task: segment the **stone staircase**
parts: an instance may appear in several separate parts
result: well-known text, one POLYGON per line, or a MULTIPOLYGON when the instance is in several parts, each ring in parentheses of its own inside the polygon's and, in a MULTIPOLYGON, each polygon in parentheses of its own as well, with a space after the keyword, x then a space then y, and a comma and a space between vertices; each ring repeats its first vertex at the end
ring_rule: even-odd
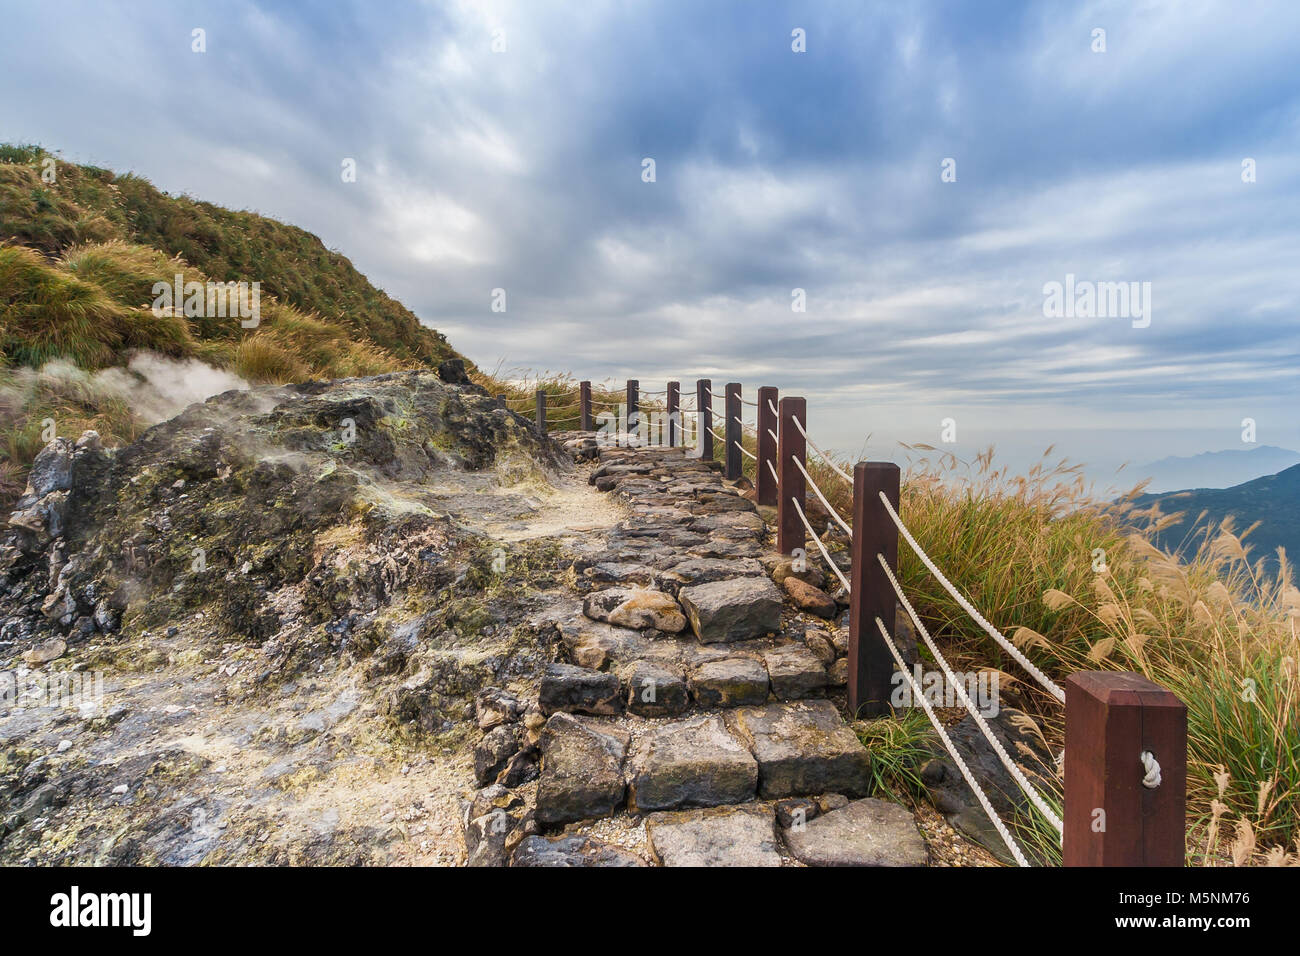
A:
POLYGON ((556 638, 561 661, 546 668, 534 701, 513 700, 495 688, 479 701, 479 725, 487 731, 475 757, 481 789, 466 806, 466 840, 471 865, 925 865, 928 853, 909 810, 869 797, 871 757, 841 716, 847 641, 832 619, 840 610, 816 569, 797 571, 768 548, 768 528, 752 501, 722 479, 719 470, 674 448, 600 448, 591 435, 573 434, 564 443, 577 459, 594 461, 591 484, 626 501, 628 514, 598 549, 575 562, 573 609, 533 622, 556 638))

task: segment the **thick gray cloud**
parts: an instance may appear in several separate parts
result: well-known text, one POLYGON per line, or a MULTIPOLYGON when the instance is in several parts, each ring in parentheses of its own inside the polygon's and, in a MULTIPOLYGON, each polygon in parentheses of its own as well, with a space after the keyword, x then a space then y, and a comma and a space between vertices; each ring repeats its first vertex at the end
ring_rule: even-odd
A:
POLYGON ((37 5, 6 3, 0 47, 9 87, 0 103, 0 136, 61 148, 71 158, 139 172, 163 187, 282 218, 314 231, 481 364, 571 371, 580 376, 737 380, 805 393, 830 445, 855 452, 863 439, 937 441, 940 417, 956 418, 964 447, 1022 429, 1104 460, 1232 446, 1244 416, 1258 420, 1261 442, 1300 445, 1294 406, 1300 338, 1295 264, 1300 203, 1300 92, 1293 61, 1300 37, 1300 9, 1289 3, 877 4, 688 3, 186 4, 76 5, 56 23, 37 5), (1151 282, 1154 310, 1147 329, 1120 318, 1045 318, 1042 286, 1070 274, 1082 280, 1151 282), (358 161, 358 183, 340 182, 343 159, 358 161), (492 289, 506 289, 508 312, 489 311, 492 289), (193 28, 207 30, 207 53, 190 52, 193 28), (807 312, 791 312, 791 289, 806 289, 807 312), (793 28, 806 30, 807 53, 790 51, 793 28), (642 158, 655 159, 657 182, 641 181, 642 158), (957 182, 941 182, 941 161, 955 159, 957 182), (1257 183, 1242 183, 1244 158, 1257 161, 1257 183), (1094 28, 1106 30, 1106 52, 1092 52, 1094 28))

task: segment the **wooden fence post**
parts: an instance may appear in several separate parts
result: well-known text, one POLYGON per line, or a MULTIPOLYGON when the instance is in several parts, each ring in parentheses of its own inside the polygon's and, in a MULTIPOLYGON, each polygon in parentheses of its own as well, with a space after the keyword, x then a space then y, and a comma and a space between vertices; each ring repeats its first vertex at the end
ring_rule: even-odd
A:
POLYGON ((680 423, 679 397, 680 383, 676 381, 669 381, 666 386, 666 411, 668 419, 668 443, 670 447, 675 447, 682 443, 682 437, 680 423))
POLYGON ((796 463, 806 466, 806 449, 804 436, 794 424, 795 418, 806 429, 806 400, 801 397, 783 397, 778 406, 780 419, 777 468, 779 483, 777 550, 783 554, 791 554, 796 548, 803 549, 807 543, 806 531, 795 504, 806 512, 806 479, 796 463))
POLYGON ((626 380, 626 421, 627 443, 629 447, 639 444, 640 431, 639 422, 639 382, 635 380, 626 380))
POLYGON ((740 448, 742 437, 741 416, 741 383, 728 383, 725 387, 725 411, 724 436, 726 441, 724 477, 731 481, 741 477, 743 473, 742 454, 740 448))
POLYGON ((890 700, 894 685, 895 662, 878 629, 875 619, 880 618, 892 639, 895 631, 895 593, 876 555, 883 554, 891 570, 897 570, 898 532, 878 496, 883 491, 897 513, 899 505, 900 469, 896 464, 884 462, 858 462, 854 469, 854 486, 851 555, 851 578, 847 700, 849 712, 859 717, 883 716, 890 713, 890 700))
POLYGON ((1152 866, 1181 867, 1185 864, 1186 804, 1187 714, 1185 705, 1171 692, 1132 672, 1079 672, 1065 680, 1066 705, 1063 858, 1064 866, 1152 866), (1160 783, 1153 787, 1144 786, 1143 752, 1151 754, 1159 766, 1160 783))
POLYGON ((697 398, 696 402, 699 433, 698 440, 700 443, 702 460, 711 460, 714 456, 712 428, 711 387, 711 379, 698 379, 697 384, 697 398))
POLYGON ((778 428, 778 418, 774 408, 778 398, 778 389, 774 387, 760 387, 757 394, 758 407, 757 424, 756 499, 758 505, 775 506, 778 499, 777 482, 771 470, 776 466, 777 439, 773 437, 778 428))
POLYGON ((538 434, 544 437, 547 433, 547 424, 546 420, 547 398, 545 390, 538 389, 535 394, 536 409, 535 416, 535 427, 538 434))
POLYGON ((592 416, 591 393, 591 381, 581 381, 580 386, 580 429, 586 433, 595 430, 592 416))

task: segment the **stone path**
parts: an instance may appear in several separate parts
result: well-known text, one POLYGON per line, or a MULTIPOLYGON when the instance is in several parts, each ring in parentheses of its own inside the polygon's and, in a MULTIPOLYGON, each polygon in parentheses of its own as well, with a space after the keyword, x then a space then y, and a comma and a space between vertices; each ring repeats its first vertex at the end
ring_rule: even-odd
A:
POLYGON ((542 674, 536 700, 518 700, 498 689, 483 693, 478 704, 479 726, 486 732, 475 756, 480 789, 466 809, 466 843, 471 865, 580 866, 677 865, 926 865, 928 853, 909 810, 869 797, 871 756, 841 716, 847 647, 844 629, 832 622, 844 611, 815 568, 798 571, 771 550, 769 529, 753 502, 721 477, 719 470, 674 448, 598 448, 593 436, 570 433, 563 442, 576 459, 592 461, 591 484, 625 502, 628 516, 609 533, 599 550, 574 561, 572 605, 533 623, 557 643, 557 661, 542 674))

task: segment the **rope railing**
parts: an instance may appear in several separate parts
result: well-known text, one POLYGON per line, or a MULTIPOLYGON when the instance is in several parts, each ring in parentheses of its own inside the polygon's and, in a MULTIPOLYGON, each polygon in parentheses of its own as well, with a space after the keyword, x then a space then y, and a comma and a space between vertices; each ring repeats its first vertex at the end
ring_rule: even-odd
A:
POLYGON ((901 520, 886 496, 882 492, 880 496, 886 513, 898 529, 899 533, 940 584, 983 630, 1001 646, 1050 693, 1063 704, 1065 700, 1065 692, 1038 668, 974 607, 950 582, 920 546, 901 520))
POLYGON ((838 566, 832 559, 826 548, 814 531, 797 499, 791 498, 792 503, 801 521, 823 557, 827 564, 838 578, 847 592, 851 592, 851 585, 838 566))
POLYGON ((748 451, 741 443, 732 441, 733 443, 743 455, 747 456, 750 459, 756 461, 758 460, 756 455, 748 451))
POLYGON ((1063 830, 1063 822, 1008 754, 948 664, 905 594, 894 573, 882 554, 877 553, 877 560, 889 580, 898 599, 952 687, 958 699, 970 714, 1006 769, 1034 805, 1060 834, 1063 830))
POLYGON ((802 424, 795 418, 792 420, 806 443, 831 469, 852 487, 853 481, 852 477, 835 463, 832 458, 819 448, 808 436, 802 424))
POLYGON ((964 759, 958 752, 942 723, 935 714, 932 706, 913 676, 908 670, 899 651, 881 619, 877 616, 874 621, 885 644, 897 665, 898 670, 908 682, 914 700, 918 700, 943 744, 1008 849, 1020 867, 1029 867, 1029 863, 1019 846, 994 809, 988 797, 973 775, 964 759))
POLYGON ((792 456, 793 461, 829 514, 840 526, 848 536, 852 538, 852 528, 838 513, 825 497, 820 488, 809 474, 804 465, 797 458, 792 456))

